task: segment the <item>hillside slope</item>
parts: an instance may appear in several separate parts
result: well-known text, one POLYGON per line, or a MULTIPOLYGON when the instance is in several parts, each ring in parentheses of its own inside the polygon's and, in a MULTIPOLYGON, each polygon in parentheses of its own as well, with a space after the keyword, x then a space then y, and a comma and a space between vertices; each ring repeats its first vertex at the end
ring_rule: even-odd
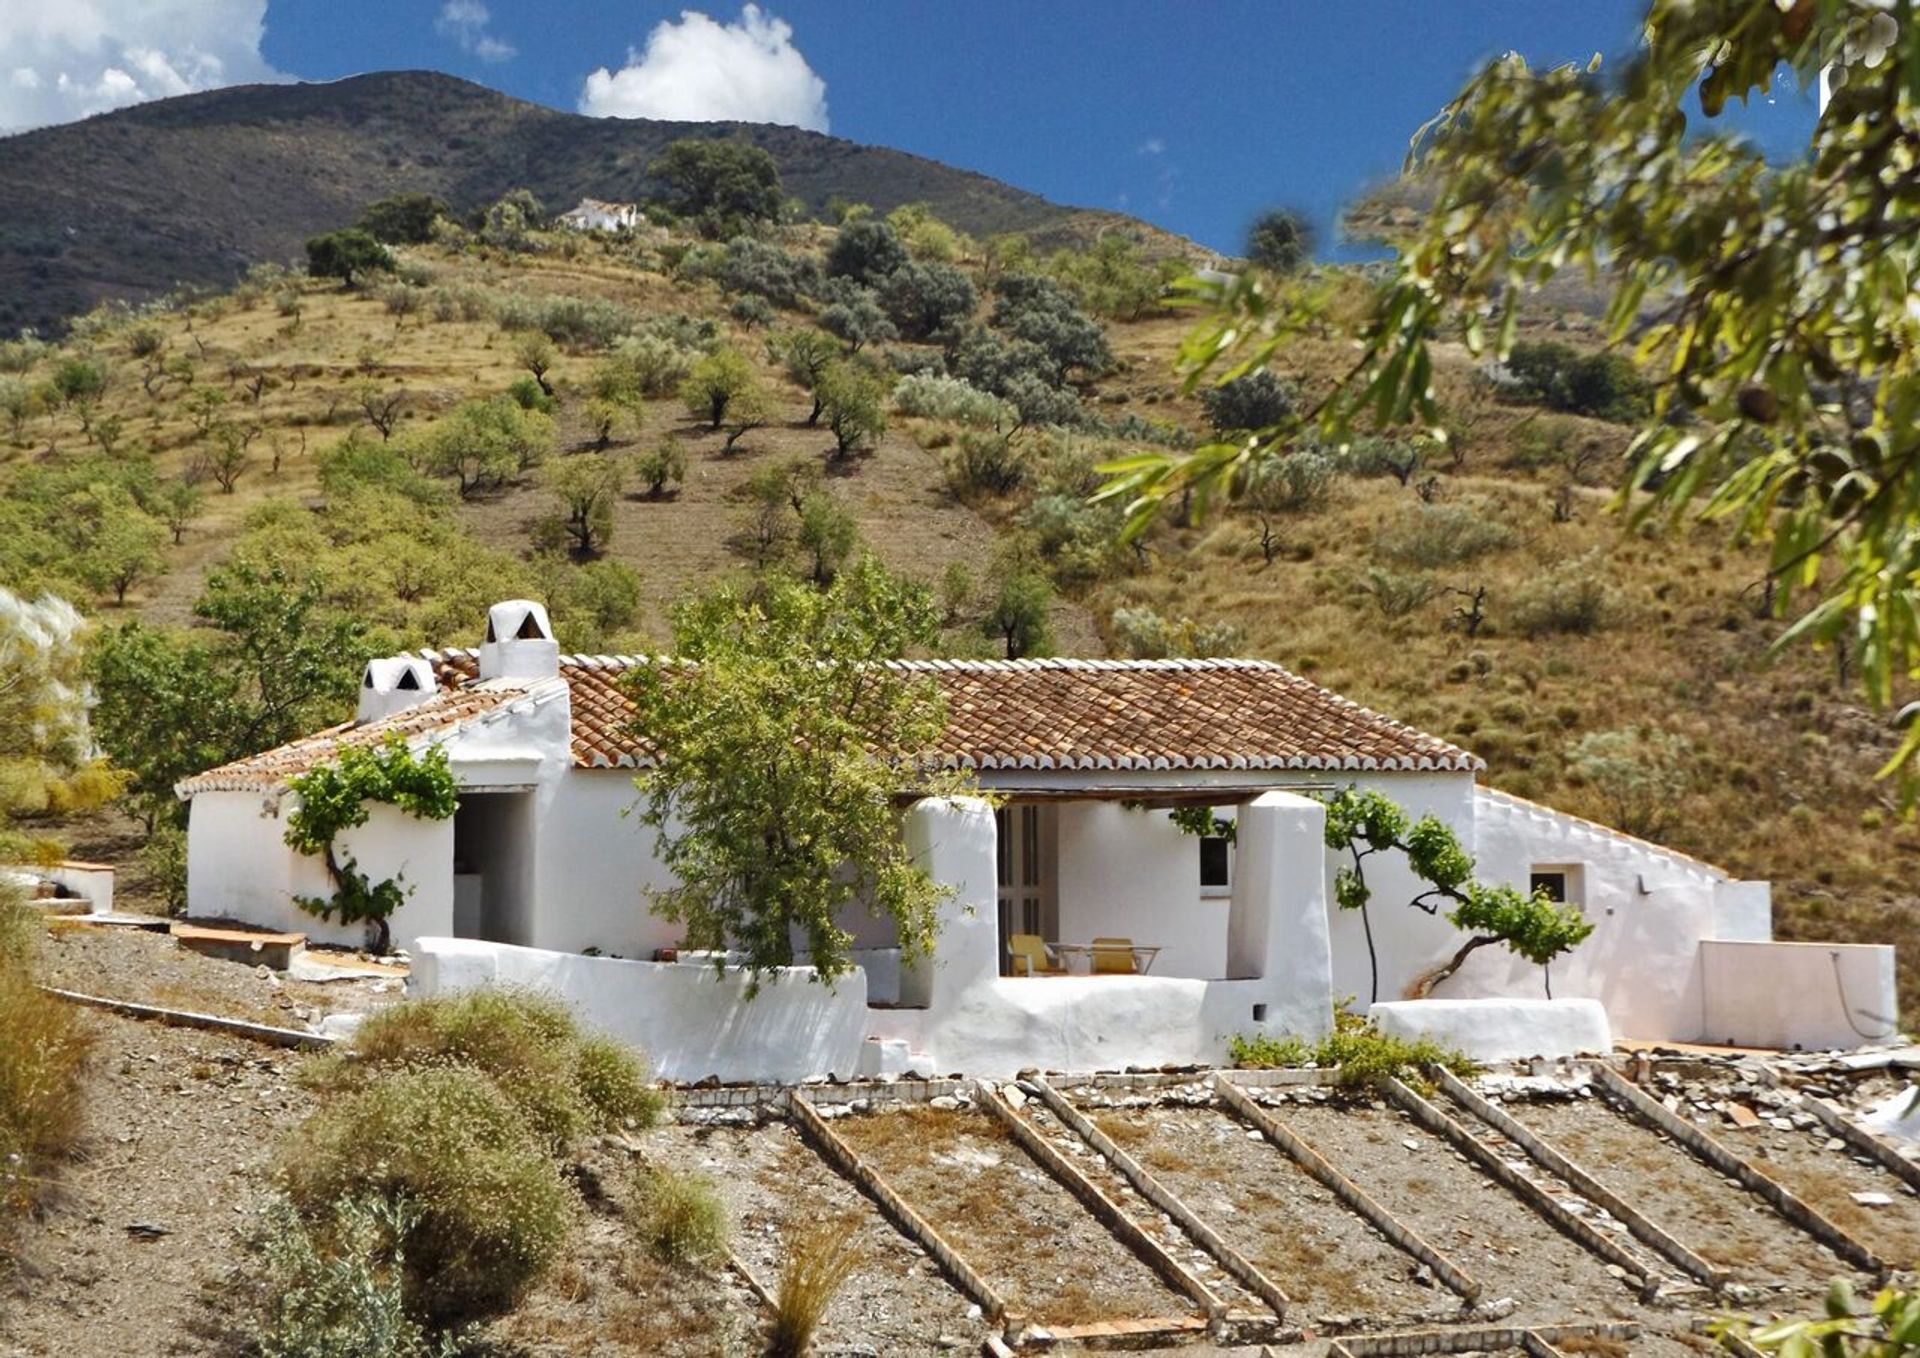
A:
POLYGON ((524 186, 557 210, 587 195, 625 201, 648 193, 647 166, 669 142, 688 136, 741 136, 768 150, 779 164, 786 191, 817 214, 834 195, 885 211, 907 202, 927 202, 938 217, 974 235, 1023 230, 1045 246, 1101 229, 1122 229, 1165 250, 1188 244, 1127 217, 1067 208, 993 179, 912 155, 789 127, 590 118, 541 107, 438 72, 379 72, 324 84, 242 86, 159 101, 0 140, 0 336, 31 326, 47 333, 104 299, 145 300, 181 284, 225 286, 253 262, 289 260, 310 234, 350 222, 369 201, 403 190, 431 191, 464 212, 524 186))

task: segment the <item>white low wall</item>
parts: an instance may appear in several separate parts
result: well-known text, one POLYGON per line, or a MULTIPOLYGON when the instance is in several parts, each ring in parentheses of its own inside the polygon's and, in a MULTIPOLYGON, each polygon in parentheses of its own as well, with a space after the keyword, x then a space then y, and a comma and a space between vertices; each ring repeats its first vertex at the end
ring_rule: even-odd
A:
POLYGON ((1485 998, 1475 999, 1380 1002, 1371 1008, 1370 1017, 1382 1033, 1409 1040, 1428 1037, 1482 1062, 1522 1060, 1534 1057, 1554 1059, 1610 1052, 1612 1043, 1606 1010, 1596 999, 1545 1000, 1485 998))
POLYGON ((790 968, 763 975, 758 995, 749 1000, 744 972, 717 973, 711 966, 593 957, 465 939, 430 937, 417 940, 408 993, 425 998, 497 983, 548 991, 567 1001, 584 1022, 643 1049, 659 1077, 688 1083, 700 1080, 796 1082, 813 1078, 855 1076, 867 1030, 865 973, 856 971, 842 977, 832 990, 814 980, 812 968, 790 968))
POLYGON ((1893 946, 1710 940, 1701 943, 1706 1041, 1737 1046, 1814 1050, 1856 1047, 1895 1036, 1898 1007, 1893 946))

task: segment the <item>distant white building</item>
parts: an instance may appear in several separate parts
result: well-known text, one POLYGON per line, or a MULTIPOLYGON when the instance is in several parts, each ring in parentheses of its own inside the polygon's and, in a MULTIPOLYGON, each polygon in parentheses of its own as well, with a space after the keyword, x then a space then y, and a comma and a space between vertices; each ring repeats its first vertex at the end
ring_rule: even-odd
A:
MULTIPOLYGON (((1474 855, 1481 880, 1546 891, 1586 913, 1594 934, 1552 967, 1552 995, 1603 1008, 1614 1032, 1640 1039, 1808 1047, 1850 1046, 1892 1029, 1895 1002, 1891 947, 1775 942, 1768 887, 1644 840, 1480 785, 1475 756, 1258 660, 891 661, 939 686, 949 718, 936 755, 999 800, 901 798, 901 832, 919 864, 950 891, 933 957, 907 965, 890 921, 852 906, 844 919, 859 969, 828 991, 804 964, 778 974, 752 1000, 739 972, 718 976, 708 955, 679 955, 680 929, 649 910, 642 889, 672 886, 648 832, 623 816, 638 797, 632 778, 653 760, 622 683, 646 658, 561 654, 541 605, 512 600, 492 608, 483 646, 372 660, 354 721, 182 781, 176 791, 191 802, 187 876, 191 911, 358 945, 363 927, 321 923, 295 903, 330 891, 323 863, 283 842, 291 777, 390 736, 444 749, 460 791, 457 815, 431 822, 382 804, 341 845, 370 877, 403 880, 411 895, 392 918, 393 942, 412 951, 418 994, 501 980, 557 990, 599 1025, 642 1044, 671 1078, 790 1079, 892 1067, 1008 1076, 1026 1067, 1072 1070, 1221 1061, 1234 1033, 1324 1033, 1342 995, 1397 997, 1461 945, 1459 929, 1407 905, 1426 885, 1395 858, 1368 868, 1378 902, 1370 922, 1335 905, 1321 794, 1356 784, 1444 822, 1474 855), (1171 816, 1198 805, 1235 824, 1235 833, 1195 840, 1171 816)), ((1544 1000, 1546 974, 1503 950, 1484 949, 1444 985, 1442 999, 1544 1000)))
POLYGON ((641 225, 643 218, 641 210, 636 204, 608 202, 591 198, 583 198, 575 208, 556 218, 560 224, 572 229, 585 231, 596 230, 616 231, 633 229, 641 225))

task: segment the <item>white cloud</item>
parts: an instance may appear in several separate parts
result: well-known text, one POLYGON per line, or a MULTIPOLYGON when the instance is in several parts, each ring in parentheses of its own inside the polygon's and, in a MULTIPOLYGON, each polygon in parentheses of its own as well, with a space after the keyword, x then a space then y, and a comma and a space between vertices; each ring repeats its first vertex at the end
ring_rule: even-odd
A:
POLYGON ((0 86, 0 130, 14 131, 81 118, 120 106, 237 83, 285 79, 260 54, 267 0, 29 0, 25 3, 0 3, 0 69, 9 73, 0 86))
POLYGON ((1137 154, 1149 156, 1156 156, 1164 153, 1166 146, 1164 139, 1159 137, 1151 137, 1136 148, 1137 154))
POLYGON ((505 61, 516 55, 517 48, 487 32, 492 17, 487 5, 478 0, 445 0, 435 21, 436 31, 452 40, 465 52, 487 62, 505 61))
POLYGON ((785 124, 824 132, 829 128, 825 85, 793 43, 792 27, 753 4, 745 5, 737 22, 724 24, 701 12, 684 10, 678 21, 662 21, 648 36, 644 50, 629 50, 627 65, 615 72, 602 67, 587 77, 578 108, 588 115, 690 121, 728 120, 785 124))

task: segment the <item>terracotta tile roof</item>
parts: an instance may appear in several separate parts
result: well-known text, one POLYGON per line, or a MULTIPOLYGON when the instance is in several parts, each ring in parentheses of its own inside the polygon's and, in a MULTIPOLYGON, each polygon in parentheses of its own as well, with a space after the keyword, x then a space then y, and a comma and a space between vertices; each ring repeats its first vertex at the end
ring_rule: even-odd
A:
POLYGON ((506 704, 529 693, 526 682, 497 682, 444 689, 403 712, 362 725, 343 723, 273 749, 197 774, 175 785, 176 796, 187 798, 204 791, 269 790, 326 761, 343 748, 373 746, 395 732, 406 738, 445 734, 503 712, 506 704))
MULTIPOLYGON (((1331 693, 1268 661, 1222 660, 893 661, 894 668, 931 677, 947 699, 948 725, 936 757, 947 766, 981 770, 1476 770, 1484 766, 1468 752, 1331 693)), ((343 726, 184 781, 176 790, 184 797, 205 790, 274 787, 347 744, 372 744, 393 730, 408 736, 442 734, 493 712, 525 687, 478 683, 476 651, 426 651, 441 691, 416 707, 364 726, 343 726)), ((635 709, 620 685, 627 670, 655 662, 642 656, 562 656, 560 673, 571 691, 573 763, 582 768, 639 767, 653 754, 631 730, 635 709)))
MULTIPOLYGON (((1268 661, 1219 659, 1146 661, 1081 660, 893 662, 895 668, 932 677, 946 697, 949 724, 937 755, 948 765, 973 769, 1153 770, 1162 769, 1476 770, 1484 765, 1466 751, 1346 700, 1268 661)), ((562 656, 562 672, 572 689, 572 747, 577 767, 635 767, 651 758, 644 741, 630 732, 635 709, 620 686, 625 671, 650 660, 631 656, 562 656)), ((429 652, 443 683, 465 682, 477 671, 472 651, 429 652)))

